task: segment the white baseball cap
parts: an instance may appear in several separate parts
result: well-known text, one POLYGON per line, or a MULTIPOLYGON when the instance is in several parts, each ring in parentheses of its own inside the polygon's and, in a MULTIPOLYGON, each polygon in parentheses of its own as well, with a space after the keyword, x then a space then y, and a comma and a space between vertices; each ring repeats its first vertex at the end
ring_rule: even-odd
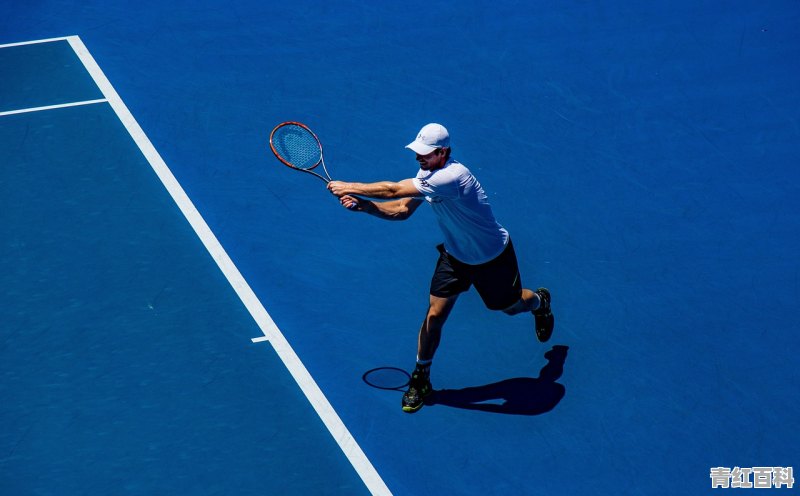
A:
POLYGON ((415 140, 405 147, 420 155, 426 155, 432 152, 436 149, 443 148, 448 148, 450 145, 450 138, 447 129, 442 125, 435 123, 431 123, 424 126, 419 132, 415 140))

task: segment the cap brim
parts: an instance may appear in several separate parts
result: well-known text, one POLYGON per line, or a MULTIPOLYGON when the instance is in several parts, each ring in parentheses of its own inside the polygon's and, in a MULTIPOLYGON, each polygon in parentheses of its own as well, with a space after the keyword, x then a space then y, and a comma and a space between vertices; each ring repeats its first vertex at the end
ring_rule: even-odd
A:
POLYGON ((415 140, 411 143, 405 147, 409 149, 420 155, 427 155, 433 152, 437 148, 431 146, 415 140))

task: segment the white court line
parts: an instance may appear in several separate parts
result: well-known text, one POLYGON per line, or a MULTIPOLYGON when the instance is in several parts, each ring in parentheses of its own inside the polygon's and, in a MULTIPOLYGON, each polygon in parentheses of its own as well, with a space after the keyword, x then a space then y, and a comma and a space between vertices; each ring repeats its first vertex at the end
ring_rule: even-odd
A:
POLYGON ((59 41, 66 41, 70 37, 59 37, 55 38, 51 38, 22 42, 13 43, 5 44, 1 44, 0 48, 4 48, 20 46, 36 44, 43 43, 47 43, 59 41))
POLYGON ((10 115, 33 112, 43 111, 47 110, 94 104, 107 102, 107 99, 97 99, 93 100, 75 102, 30 108, 0 112, 0 117, 10 115))
POLYGON ((303 392, 370 492, 375 495, 391 495, 389 489, 353 437, 264 307, 243 277, 154 147, 78 36, 70 36, 66 38, 164 185, 256 322, 264 335, 264 339, 269 340, 276 352, 303 392))

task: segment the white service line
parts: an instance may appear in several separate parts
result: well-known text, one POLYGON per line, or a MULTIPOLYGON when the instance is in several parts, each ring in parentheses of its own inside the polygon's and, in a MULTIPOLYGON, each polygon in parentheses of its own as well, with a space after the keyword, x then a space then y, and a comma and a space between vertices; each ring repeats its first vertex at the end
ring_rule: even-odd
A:
POLYGON ((353 437, 264 307, 243 277, 154 147, 78 36, 70 36, 66 38, 164 185, 256 322, 264 335, 264 339, 269 341, 323 422, 371 493, 375 495, 391 495, 389 489, 353 437))
POLYGON ((68 39, 68 37, 58 37, 56 38, 52 38, 21 42, 4 44, 0 44, 0 48, 4 48, 20 46, 36 44, 43 43, 47 43, 59 41, 64 41, 68 39))
POLYGON ((107 102, 107 99, 96 99, 94 100, 90 100, 45 106, 6 111, 0 112, 0 117, 5 116, 25 113, 42 111, 63 108, 94 104, 107 102))

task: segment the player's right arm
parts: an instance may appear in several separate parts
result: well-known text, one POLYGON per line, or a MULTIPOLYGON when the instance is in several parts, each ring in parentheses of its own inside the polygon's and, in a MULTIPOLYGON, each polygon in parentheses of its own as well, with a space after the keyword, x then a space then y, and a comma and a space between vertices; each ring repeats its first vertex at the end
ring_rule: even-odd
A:
POLYGON ((330 181, 327 186, 328 190, 337 197, 341 197, 345 195, 357 195, 384 200, 389 200, 413 197, 419 197, 423 196, 414 184, 414 179, 406 179, 398 182, 383 181, 372 183, 363 183, 336 181, 330 181))

